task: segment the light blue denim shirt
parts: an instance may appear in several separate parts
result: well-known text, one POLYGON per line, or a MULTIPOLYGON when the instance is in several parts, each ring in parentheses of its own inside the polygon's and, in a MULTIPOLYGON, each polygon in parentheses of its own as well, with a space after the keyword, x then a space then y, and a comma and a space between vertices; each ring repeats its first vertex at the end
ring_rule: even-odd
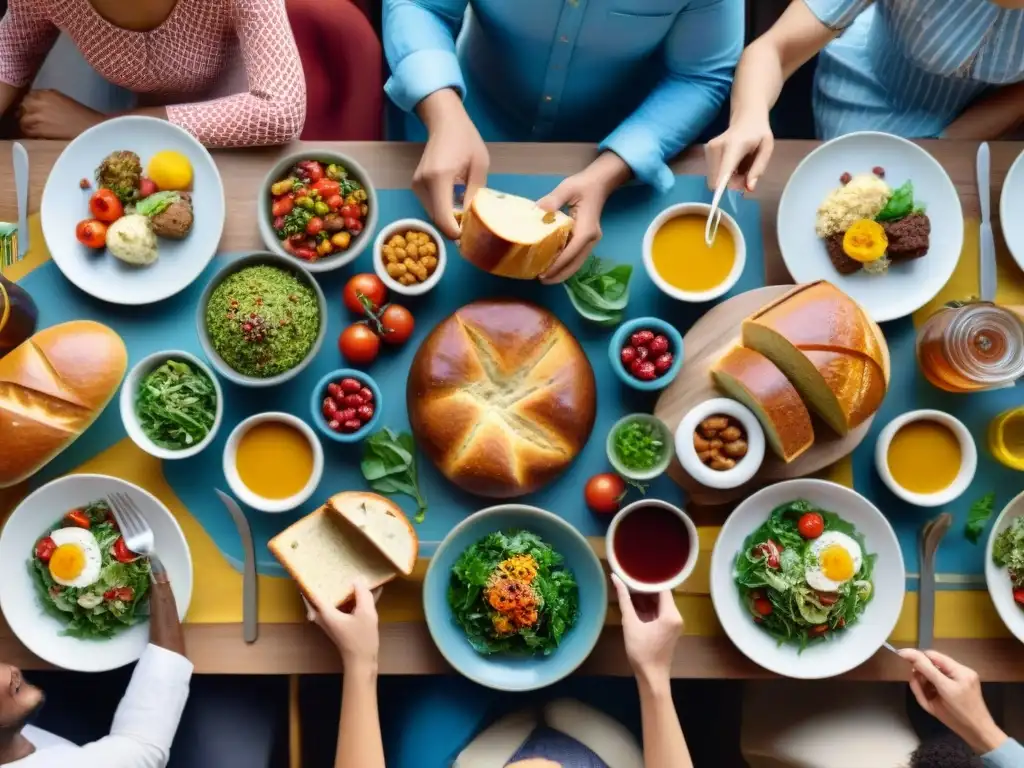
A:
POLYGON ((1024 748, 1015 739, 1008 739, 996 749, 982 756, 983 764, 988 768, 1024 768, 1024 748))
MULTIPOLYGON (((393 74, 384 89, 397 106, 409 113, 428 94, 449 86, 463 94, 468 111, 485 141, 594 141, 623 158, 639 178, 665 191, 674 181, 666 162, 698 137, 726 100, 744 39, 744 0, 383 0, 384 48, 393 74)), ((405 135, 395 138, 416 138, 407 121, 405 135)))

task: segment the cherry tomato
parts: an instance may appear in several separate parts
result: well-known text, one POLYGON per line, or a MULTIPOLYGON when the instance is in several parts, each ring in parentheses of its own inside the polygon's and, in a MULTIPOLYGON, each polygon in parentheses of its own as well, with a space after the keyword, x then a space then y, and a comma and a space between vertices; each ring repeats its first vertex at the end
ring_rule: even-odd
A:
POLYGON ((342 197, 337 194, 332 195, 325 200, 326 204, 333 210, 337 210, 343 207, 344 202, 342 197))
POLYGON ((762 598, 756 598, 753 602, 753 607, 757 614, 761 616, 769 616, 773 611, 772 603, 766 598, 760 597, 762 598))
POLYGON ((360 212, 359 206, 356 204, 346 204, 342 205, 339 212, 342 217, 346 219, 350 218, 354 219, 358 217, 360 212))
POLYGON ((312 189, 320 194, 322 198, 326 199, 339 194, 340 190, 340 184, 336 181, 326 178, 320 178, 311 185, 312 189))
POLYGON ((69 511, 65 516, 65 521, 73 526, 86 529, 90 528, 91 524, 88 516, 83 510, 75 508, 69 511))
POLYGON ((819 624, 811 627, 808 631, 808 637, 818 637, 822 636, 829 630, 829 626, 826 624, 819 624))
POLYGON ((303 260, 310 261, 315 261, 318 257, 316 250, 308 247, 295 247, 294 252, 295 256, 303 260))
POLYGON ((89 203, 90 211, 94 217, 100 221, 108 223, 116 220, 124 215, 124 210, 120 201, 113 191, 106 189, 98 189, 91 197, 89 203))
POLYGON ((800 534, 806 539, 813 539, 817 538, 823 533, 824 527, 824 521, 822 515, 816 512, 810 512, 802 515, 799 519, 797 527, 800 534))
POLYGON ((157 185, 150 178, 142 177, 140 181, 140 188, 139 193, 141 198, 144 198, 156 193, 158 190, 157 185))
POLYGON ((134 596, 134 591, 132 587, 122 587, 120 588, 113 588, 105 592, 103 598, 108 601, 119 600, 123 602, 131 602, 134 596))
POLYGON ((35 556, 44 563, 48 563, 57 547, 55 543, 51 537, 47 536, 40 540, 37 544, 35 550, 35 556))
POLYGON ((386 343, 394 345, 402 344, 410 337, 414 330, 415 324, 412 313, 404 307, 394 304, 388 304, 379 317, 384 330, 383 339, 386 343))
POLYGON ((272 215, 275 217, 284 216, 292 211, 294 205, 293 200, 287 197, 283 197, 274 201, 272 205, 272 215))
POLYGON ((317 235, 323 228, 323 221, 321 218, 314 216, 308 220, 305 231, 309 235, 317 235))
POLYGON ((769 538, 768 540, 754 547, 754 553, 765 557, 768 567, 774 569, 779 569, 779 556, 782 550, 780 546, 769 538))
POLYGON ((1019 604, 1024 605, 1024 588, 1018 588, 1013 590, 1013 598, 1015 602, 1019 604))
POLYGON ((816 595, 818 602, 823 606, 832 606, 838 602, 838 595, 834 593, 823 592, 817 591, 816 595))
POLYGON ((588 507, 597 514, 611 515, 618 511, 627 489, 624 480, 616 473, 609 472, 599 474, 592 477, 587 481, 584 491, 585 501, 588 507))
POLYGON ((107 227, 104 223, 94 219, 89 219, 78 223, 76 227, 76 238, 83 245, 89 248, 96 249, 104 249, 106 244, 105 241, 107 231, 107 227))
POLYGON ((363 223, 358 219, 350 219, 351 223, 346 225, 346 228, 349 233, 353 235, 358 235, 363 229, 363 223))
POLYGON ((138 558, 138 555, 128 549, 123 537, 118 537, 113 546, 112 553, 116 560, 122 563, 127 563, 132 562, 138 558))
POLYGON ((380 339, 365 323, 355 323, 344 330, 339 337, 338 345, 342 355, 350 362, 354 364, 369 364, 378 356, 380 345, 380 339))
POLYGON ((322 165, 318 162, 314 160, 309 161, 303 161, 299 163, 300 168, 304 171, 304 176, 309 179, 310 184, 314 184, 324 178, 324 171, 322 165))
POLYGON ((365 310, 359 299, 359 294, 365 296, 371 303, 375 309, 383 305, 387 296, 387 289, 383 282, 374 273, 361 273, 354 276, 347 281, 343 290, 343 297, 344 305, 350 312, 361 315, 365 315, 365 310))

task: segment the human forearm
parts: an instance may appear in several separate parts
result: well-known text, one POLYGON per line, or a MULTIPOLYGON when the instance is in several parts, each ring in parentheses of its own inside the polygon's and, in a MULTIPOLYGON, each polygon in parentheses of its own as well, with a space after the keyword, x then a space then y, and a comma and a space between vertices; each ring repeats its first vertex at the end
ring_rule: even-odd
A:
POLYGON ((665 673, 641 673, 637 677, 641 709, 644 758, 645 768, 694 768, 672 698, 669 675, 665 673))
POLYGON ((446 87, 433 92, 420 101, 415 107, 415 111, 426 127, 428 132, 451 120, 459 118, 468 118, 462 99, 454 89, 446 87))
POLYGON ((385 85, 385 92, 400 109, 411 111, 428 96, 439 90, 450 88, 459 93, 465 94, 465 84, 456 54, 455 39, 469 0, 384 0, 383 7, 384 52, 392 73, 385 85))
POLYGON ((981 141, 1001 139, 1024 124, 1024 82, 1003 87, 968 107, 959 117, 950 124, 942 134, 943 138, 981 141))
POLYGON ((343 677, 341 713, 339 726, 335 768, 384 768, 385 764, 378 709, 377 692, 377 669, 375 663, 346 663, 343 677))

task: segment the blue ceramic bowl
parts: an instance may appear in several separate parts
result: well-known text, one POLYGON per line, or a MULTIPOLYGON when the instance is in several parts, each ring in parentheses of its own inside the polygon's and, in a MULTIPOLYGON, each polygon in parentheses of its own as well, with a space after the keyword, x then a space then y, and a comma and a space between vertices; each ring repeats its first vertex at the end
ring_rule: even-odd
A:
POLYGON ((310 402, 312 422, 316 429, 323 435, 336 442, 343 443, 353 443, 361 440, 374 430, 380 418, 382 401, 382 393, 375 380, 363 371, 347 368, 343 368, 331 372, 321 378, 312 391, 310 402), (336 432, 330 429, 322 411, 323 400, 327 395, 327 386, 331 383, 349 377, 360 381, 374 393, 374 415, 360 430, 350 433, 336 432))
POLYGON ((609 355, 612 369, 619 378, 630 387, 645 391, 656 391, 665 388, 678 374, 683 363, 684 351, 683 338, 677 329, 666 321, 653 317, 640 317, 626 322, 619 326, 611 340, 609 348, 609 355), (668 337, 673 358, 673 364, 665 374, 651 381, 642 381, 633 376, 625 367, 620 358, 621 350, 627 343, 630 336, 635 332, 644 329, 651 329, 656 335, 663 334, 668 337))
POLYGON ((585 538, 569 523, 550 512, 520 504, 503 504, 475 513, 456 526, 441 543, 431 561, 424 581, 423 596, 427 626, 436 645, 449 664, 464 676, 481 685, 504 691, 529 691, 549 686, 571 674, 590 654, 597 642, 604 625, 608 600, 606 578, 599 559, 585 538), (574 573, 579 589, 579 616, 574 627, 565 634, 559 647, 549 657, 506 654, 481 655, 469 644, 463 631, 454 620, 447 598, 451 570, 457 560, 468 547, 491 532, 522 529, 534 532, 564 557, 566 567, 574 573))

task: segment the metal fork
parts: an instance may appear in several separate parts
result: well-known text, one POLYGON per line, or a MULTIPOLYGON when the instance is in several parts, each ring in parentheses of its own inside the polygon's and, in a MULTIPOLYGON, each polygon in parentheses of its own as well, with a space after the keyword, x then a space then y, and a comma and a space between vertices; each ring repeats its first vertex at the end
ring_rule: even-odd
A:
POLYGON ((107 497, 107 501, 124 538, 127 548, 136 554, 148 557, 154 575, 166 575, 166 570, 154 551, 155 540, 152 530, 134 501, 126 492, 114 492, 107 497))

